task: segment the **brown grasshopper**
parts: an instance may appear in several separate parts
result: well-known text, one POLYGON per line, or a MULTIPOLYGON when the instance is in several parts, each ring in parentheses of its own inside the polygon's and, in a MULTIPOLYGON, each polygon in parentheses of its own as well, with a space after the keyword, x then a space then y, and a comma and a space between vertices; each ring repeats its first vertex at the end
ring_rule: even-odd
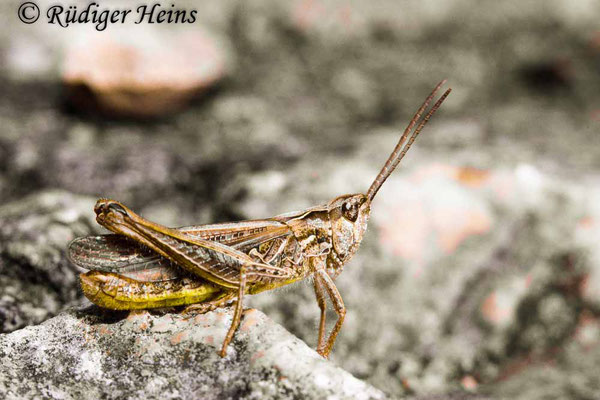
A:
POLYGON ((400 162, 428 120, 450 93, 450 88, 439 98, 425 116, 421 117, 445 81, 441 81, 415 114, 383 167, 365 194, 342 195, 323 205, 266 219, 179 228, 169 228, 144 219, 117 201, 100 199, 94 207, 97 222, 116 234, 78 238, 68 245, 68 257, 75 264, 91 271, 80 276, 83 292, 94 304, 111 309, 144 309, 187 305, 186 311, 206 312, 235 301, 233 320, 222 345, 220 354, 223 358, 240 322, 244 295, 270 290, 312 276, 318 305, 321 310, 317 351, 324 357, 328 357, 345 318, 346 308, 334 280, 357 250, 367 227, 371 203, 379 189, 400 162), (338 318, 326 341, 325 339, 326 295, 331 299, 338 318))

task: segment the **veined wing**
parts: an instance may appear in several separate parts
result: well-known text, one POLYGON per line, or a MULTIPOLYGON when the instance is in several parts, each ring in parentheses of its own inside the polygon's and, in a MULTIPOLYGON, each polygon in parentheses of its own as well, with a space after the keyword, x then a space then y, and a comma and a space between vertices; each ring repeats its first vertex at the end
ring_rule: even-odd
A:
MULTIPOLYGON (((91 236, 74 239, 68 246, 68 256, 72 263, 86 269, 118 273, 124 276, 141 281, 151 282, 172 280, 189 274, 168 259, 158 254, 152 250, 123 235, 110 234, 108 235, 91 236)), ((193 239, 215 241, 247 254, 251 249, 272 241, 283 239, 292 234, 290 228, 280 222, 268 220, 255 220, 238 222, 177 228, 177 230, 193 239)))
POLYGON ((67 255, 72 263, 84 269, 118 273, 124 276, 141 281, 151 282, 172 280, 181 277, 185 274, 169 260, 157 254, 146 247, 139 244, 133 240, 121 235, 111 234, 76 238, 68 244, 67 255))
POLYGON ((286 224, 281 222, 272 220, 250 220, 231 223, 226 223, 196 226, 190 226, 177 229, 191 237, 212 241, 216 241, 241 251, 246 252, 252 248, 271 240, 286 237, 293 234, 291 230, 286 224))
POLYGON ((215 240, 208 240, 195 237, 180 230, 169 228, 147 221, 115 202, 107 201, 97 217, 101 224, 116 233, 125 235, 147 246, 163 256, 172 260, 189 272, 213 283, 228 288, 237 288, 240 283, 242 272, 245 268, 248 282, 259 281, 266 278, 285 279, 291 276, 290 272, 279 266, 268 264, 230 246, 215 240))

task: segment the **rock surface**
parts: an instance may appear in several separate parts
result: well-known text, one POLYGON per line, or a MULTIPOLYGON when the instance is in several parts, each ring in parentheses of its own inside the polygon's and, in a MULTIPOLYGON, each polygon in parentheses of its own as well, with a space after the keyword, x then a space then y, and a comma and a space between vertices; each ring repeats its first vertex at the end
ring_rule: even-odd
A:
POLYGON ((28 325, 39 323, 56 314, 66 305, 81 299, 77 268, 68 262, 65 257, 65 248, 68 242, 78 236, 90 234, 94 228, 91 210, 93 199, 75 195, 62 191, 50 191, 27 197, 17 201, 0 206, 0 332, 10 332, 28 325))
POLYGON ((28 398, 135 399, 173 399, 182 398, 227 399, 384 399, 383 393, 323 359, 301 341, 271 321, 259 311, 251 309, 245 311, 240 328, 224 359, 216 354, 231 322, 231 311, 216 311, 197 316, 176 314, 154 315, 147 312, 128 314, 102 313, 98 308, 93 307, 79 311, 69 311, 38 325, 0 336, 0 395, 6 399, 28 398))
MULTIPOLYGON (((595 204, 600 204, 600 192, 597 188, 568 183, 557 177, 549 177, 530 165, 521 165, 512 169, 483 170, 440 164, 415 165, 415 163, 392 176, 373 205, 372 221, 360 250, 336 281, 348 309, 346 319, 332 358, 354 374, 391 393, 436 393, 449 385, 486 393, 494 390, 495 382, 515 379, 522 368, 560 361, 592 344, 571 340, 579 331, 586 330, 584 337, 593 336, 598 322, 600 269, 598 265, 600 232, 596 223, 600 215, 595 204)), ((252 194, 241 207, 251 215, 254 207, 277 207, 286 198, 291 204, 310 184, 317 197, 334 197, 345 184, 348 192, 359 191, 376 173, 368 161, 352 155, 353 165, 341 164, 339 169, 313 183, 296 177, 310 167, 301 166, 290 174, 297 183, 290 189, 284 184, 270 198, 260 191, 261 204, 252 194)), ((250 302, 309 343, 315 342, 318 311, 310 285, 300 285, 291 291, 253 296, 250 302)))

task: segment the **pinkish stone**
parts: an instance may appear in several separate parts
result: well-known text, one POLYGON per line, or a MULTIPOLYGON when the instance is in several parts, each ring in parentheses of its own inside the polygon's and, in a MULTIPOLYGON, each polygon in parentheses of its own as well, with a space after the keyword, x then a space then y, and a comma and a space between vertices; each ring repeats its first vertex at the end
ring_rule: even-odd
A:
POLYGON ((194 97, 221 79, 225 73, 225 52, 206 32, 196 30, 175 35, 168 32, 139 31, 135 36, 118 34, 118 30, 111 32, 92 33, 80 36, 76 43, 69 45, 64 62, 62 77, 68 88, 69 101, 77 108, 98 111, 108 114, 122 116, 147 117, 159 116, 171 113, 183 107, 194 97))

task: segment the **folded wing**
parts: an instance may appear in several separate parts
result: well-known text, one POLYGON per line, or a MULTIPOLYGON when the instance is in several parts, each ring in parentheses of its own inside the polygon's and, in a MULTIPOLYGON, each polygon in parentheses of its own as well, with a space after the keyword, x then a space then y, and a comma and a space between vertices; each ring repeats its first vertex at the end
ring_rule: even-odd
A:
MULTIPOLYGON (((209 253, 210 257, 204 263, 206 268, 225 275, 228 281, 235 282, 241 261, 249 261, 247 253, 252 249, 292 235, 290 228, 278 221, 262 220, 178 228, 180 238, 163 237, 170 245, 183 250, 189 256, 198 258, 203 253, 209 253)), ((67 254, 72 263, 84 269, 116 273, 139 281, 154 282, 173 280, 185 276, 198 279, 165 257, 127 237, 115 234, 109 234, 77 238, 68 245, 67 254)), ((278 273, 279 269, 267 264, 263 264, 262 273, 269 275, 278 273)))

